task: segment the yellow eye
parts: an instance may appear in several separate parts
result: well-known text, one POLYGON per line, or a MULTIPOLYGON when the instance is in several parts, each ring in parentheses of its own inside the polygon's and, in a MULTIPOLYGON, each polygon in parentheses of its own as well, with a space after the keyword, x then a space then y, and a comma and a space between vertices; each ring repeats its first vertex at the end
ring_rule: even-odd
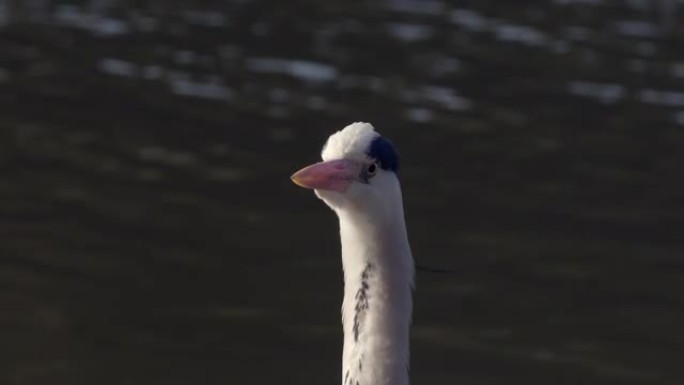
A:
POLYGON ((377 164, 374 162, 369 165, 367 169, 367 176, 372 177, 370 176, 374 176, 377 171, 377 164))

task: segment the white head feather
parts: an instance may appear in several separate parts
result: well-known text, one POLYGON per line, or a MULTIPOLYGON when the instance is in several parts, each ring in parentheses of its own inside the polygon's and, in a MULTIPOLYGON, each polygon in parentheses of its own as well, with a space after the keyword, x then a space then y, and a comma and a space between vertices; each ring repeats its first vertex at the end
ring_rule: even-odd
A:
POLYGON ((331 135, 327 141, 322 151, 321 156, 324 161, 346 158, 362 161, 370 160, 367 153, 372 141, 379 136, 371 124, 362 122, 357 122, 347 126, 343 129, 331 135))

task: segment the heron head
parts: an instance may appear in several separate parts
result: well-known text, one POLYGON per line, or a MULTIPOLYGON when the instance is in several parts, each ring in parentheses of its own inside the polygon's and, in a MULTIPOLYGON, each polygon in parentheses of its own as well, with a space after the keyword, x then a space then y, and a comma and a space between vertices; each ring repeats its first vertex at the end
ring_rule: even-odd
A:
POLYGON ((304 168, 292 175, 293 182, 302 187, 314 189, 317 196, 335 210, 353 208, 367 210, 386 206, 396 194, 400 194, 397 173, 399 162, 398 153, 391 142, 376 132, 370 123, 354 123, 330 136, 321 153, 323 161, 304 168))

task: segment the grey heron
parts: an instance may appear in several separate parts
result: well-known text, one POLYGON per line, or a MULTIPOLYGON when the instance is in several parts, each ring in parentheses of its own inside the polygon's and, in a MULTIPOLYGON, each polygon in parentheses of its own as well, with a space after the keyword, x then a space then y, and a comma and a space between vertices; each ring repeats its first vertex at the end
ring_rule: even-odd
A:
POLYGON ((342 304, 342 321, 344 336, 342 360, 342 385, 408 385, 409 336, 412 308, 412 292, 414 284, 414 263, 406 231, 401 189, 398 177, 399 157, 393 144, 375 131, 372 125, 367 123, 354 123, 330 136, 321 153, 323 161, 301 169, 292 176, 293 182, 303 187, 314 189, 316 196, 324 201, 337 215, 339 221, 344 277, 344 296, 342 304))

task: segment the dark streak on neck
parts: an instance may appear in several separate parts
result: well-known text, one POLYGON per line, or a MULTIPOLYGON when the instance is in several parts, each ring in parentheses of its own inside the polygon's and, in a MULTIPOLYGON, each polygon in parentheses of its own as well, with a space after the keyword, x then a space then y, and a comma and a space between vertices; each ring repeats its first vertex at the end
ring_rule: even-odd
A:
POLYGON ((373 265, 368 262, 361 275, 361 286, 358 290, 355 297, 356 302, 354 310, 354 320, 353 327, 354 341, 357 342, 365 313, 369 306, 368 298, 369 282, 370 275, 373 269, 373 265))

